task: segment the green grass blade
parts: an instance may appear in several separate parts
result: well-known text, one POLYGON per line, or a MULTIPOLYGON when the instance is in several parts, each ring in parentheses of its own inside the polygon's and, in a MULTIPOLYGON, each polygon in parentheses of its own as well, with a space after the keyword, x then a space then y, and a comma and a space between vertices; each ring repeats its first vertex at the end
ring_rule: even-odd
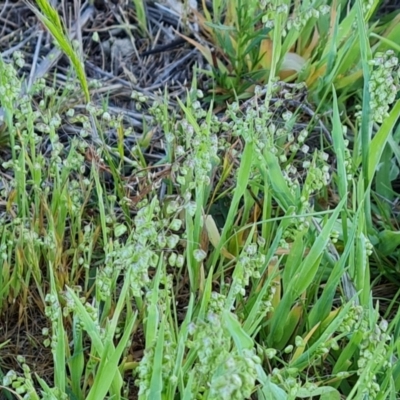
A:
POLYGON ((163 379, 162 377, 163 373, 162 369, 163 361, 164 335, 165 325, 165 318, 160 324, 160 328, 158 334, 158 338, 155 349, 154 353, 154 357, 152 371, 149 395, 148 396, 149 399, 160 400, 163 398, 161 396, 163 388, 163 379))
POLYGON ((395 104, 390 112, 388 117, 384 119, 383 123, 376 134, 373 138, 368 148, 367 147, 368 155, 368 176, 372 179, 376 170, 377 170, 383 152, 386 144, 389 139, 390 135, 394 128, 399 118, 400 114, 400 100, 397 100, 395 104))
POLYGON ((273 315, 271 322, 269 337, 272 343, 276 343, 280 342, 284 331, 285 322, 282 318, 282 316, 288 316, 291 308, 294 302, 299 295, 304 292, 313 281, 318 269, 320 260, 327 245, 330 240, 330 235, 338 217, 347 199, 342 199, 316 239, 307 256, 300 265, 296 274, 288 285, 287 289, 273 315))
POLYGON ((71 374, 71 381, 72 391, 76 398, 80 400, 84 400, 84 395, 81 387, 81 383, 85 365, 83 343, 82 339, 83 339, 82 331, 80 328, 78 318, 77 320, 76 315, 73 319, 73 340, 74 350, 72 355, 68 363, 71 374))
MULTIPOLYGON (((116 376, 120 375, 118 367, 123 351, 125 350, 130 339, 133 328, 136 318, 136 314, 134 314, 127 323, 122 337, 119 342, 116 348, 114 350, 113 341, 113 335, 110 335, 104 347, 103 354, 101 354, 101 360, 99 368, 95 377, 95 380, 87 398, 87 400, 95 400, 105 398, 107 393, 115 380, 116 376)), ((121 398, 119 392, 113 394, 116 400, 121 398)), ((119 388, 120 390, 122 387, 122 380, 119 388)))
POLYGON ((275 155, 271 152, 266 149, 265 148, 264 155, 266 163, 268 169, 261 163, 258 165, 265 178, 269 181, 271 186, 274 191, 276 199, 284 210, 287 211, 290 206, 294 206, 296 203, 294 197, 290 191, 284 178, 282 172, 281 168, 277 159, 275 155))
POLYGON ((86 102, 90 102, 90 95, 83 63, 73 46, 68 36, 65 32, 64 24, 62 22, 57 12, 47 0, 37 0, 36 2, 40 9, 41 13, 34 7, 30 6, 33 11, 50 32, 60 47, 70 60, 76 72, 84 93, 86 102))
POLYGON ((220 256, 221 248, 226 244, 226 240, 231 231, 235 217, 236 217, 239 203, 245 193, 249 179, 254 156, 254 142, 246 142, 242 157, 241 163, 239 169, 237 179, 237 186, 236 186, 224 227, 222 232, 219 246, 214 250, 210 265, 215 265, 220 256))
POLYGON ((223 313, 223 318, 224 324, 226 328, 229 332, 236 346, 240 352, 246 349, 250 349, 254 347, 253 341, 247 333, 243 329, 241 325, 237 319, 233 317, 230 311, 225 310, 223 313))

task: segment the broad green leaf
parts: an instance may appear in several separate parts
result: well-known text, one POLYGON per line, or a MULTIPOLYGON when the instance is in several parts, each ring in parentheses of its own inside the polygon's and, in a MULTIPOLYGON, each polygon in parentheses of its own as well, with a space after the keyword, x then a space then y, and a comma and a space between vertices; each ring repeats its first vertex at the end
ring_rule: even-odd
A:
POLYGON ((298 271, 299 265, 303 257, 305 249, 305 237, 304 239, 305 233, 300 231, 296 236, 295 240, 290 249, 289 255, 286 260, 285 267, 283 270, 282 276, 283 290, 285 291, 292 280, 295 276, 297 271, 298 271))
MULTIPOLYGON (((113 337, 107 337, 103 353, 100 355, 101 359, 99 368, 96 375, 91 389, 86 400, 91 400, 104 399, 111 386, 116 383, 115 377, 120 374, 118 367, 123 352, 126 348, 127 344, 130 339, 133 328, 136 318, 136 313, 130 320, 124 331, 123 335, 114 351, 113 348, 113 337)), ((122 387, 122 382, 120 382, 119 390, 114 392, 115 399, 121 399, 120 394, 122 387)))
MULTIPOLYGON (((107 349, 108 351, 107 355, 104 350, 104 344, 99 332, 98 328, 95 323, 78 297, 71 288, 67 287, 67 291, 73 300, 75 305, 75 309, 83 326, 85 331, 87 332, 98 355, 106 358, 115 352, 114 345, 110 342, 107 349)), ((115 394, 122 386, 123 379, 117 368, 114 376, 113 374, 114 379, 112 385, 115 394)), ((129 280, 127 279, 124 284, 129 285, 129 280)))
POLYGON ((287 185, 287 183, 283 176, 281 168, 275 155, 266 149, 265 148, 264 154, 265 160, 267 164, 268 169, 265 168, 262 162, 259 166, 260 170, 264 173, 265 179, 269 181, 271 186, 275 193, 276 199, 284 210, 287 211, 290 206, 294 206, 296 203, 294 198, 287 185))
POLYGON ((368 156, 368 176, 371 180, 373 176, 378 167, 383 152, 386 144, 395 125, 400 115, 400 100, 397 100, 390 112, 388 117, 384 119, 382 124, 377 133, 372 140, 370 145, 367 149, 369 153, 368 156))
POLYGON ((315 389, 311 389, 301 388, 297 391, 296 396, 296 397, 301 398, 308 398, 316 396, 320 396, 319 399, 322 400, 338 400, 342 399, 340 394, 335 388, 327 386, 323 386, 315 389))
POLYGON ((400 246, 400 231, 395 231, 385 230, 379 233, 379 239, 380 239, 379 243, 378 248, 382 255, 387 256, 392 255, 395 249, 399 246, 400 246))
POLYGON ((236 346, 240 352, 245 349, 249 349, 253 348, 254 344, 251 338, 243 329, 239 321, 235 318, 233 316, 230 311, 224 310, 223 317, 224 325, 229 332, 232 337, 234 341, 236 346))
POLYGON ((260 390, 266 400, 287 400, 291 399, 286 393, 286 392, 277 385, 271 381, 270 377, 266 374, 262 366, 258 364, 257 368, 258 376, 258 380, 261 384, 260 390))
POLYGON ((78 317, 74 316, 72 325, 73 333, 73 353, 68 362, 69 367, 71 374, 72 391, 79 397, 77 398, 83 398, 83 395, 81 387, 81 383, 85 365, 83 345, 83 339, 82 330, 80 326, 78 326, 79 322, 78 317))
POLYGON ((332 136, 334 147, 335 152, 337 169, 338 183, 339 194, 340 198, 347 197, 347 174, 345 166, 345 156, 344 154, 345 148, 343 130, 342 123, 341 123, 336 92, 334 87, 332 87, 333 97, 333 127, 332 136))
POLYGON ((360 344, 362 340, 362 332, 355 332, 351 337, 349 342, 344 349, 341 350, 339 358, 337 360, 333 370, 333 374, 335 375, 340 372, 344 372, 348 370, 353 360, 354 355, 358 350, 360 344))

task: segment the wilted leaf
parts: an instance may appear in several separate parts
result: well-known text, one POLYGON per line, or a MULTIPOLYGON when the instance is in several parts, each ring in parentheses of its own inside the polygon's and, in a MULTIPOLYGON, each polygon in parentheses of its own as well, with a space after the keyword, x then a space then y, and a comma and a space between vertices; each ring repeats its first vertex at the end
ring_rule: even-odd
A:
MULTIPOLYGON (((207 215, 204 219, 204 224, 207 235, 209 240, 214 247, 216 249, 219 245, 221 237, 219 231, 213 218, 211 215, 207 215)), ((235 258, 225 247, 222 247, 220 251, 223 256, 228 259, 231 260, 235 258)))

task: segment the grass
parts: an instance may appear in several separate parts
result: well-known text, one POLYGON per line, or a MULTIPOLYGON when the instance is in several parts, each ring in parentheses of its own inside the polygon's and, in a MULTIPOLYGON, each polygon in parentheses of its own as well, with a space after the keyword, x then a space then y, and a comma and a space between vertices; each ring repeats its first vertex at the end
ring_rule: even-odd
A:
MULTIPOLYGON (((202 88, 196 73, 184 99, 177 99, 177 109, 171 114, 167 91, 154 102, 136 92, 132 96, 139 110, 147 110, 153 119, 127 155, 123 142, 132 135, 121 119, 109 112, 106 97, 100 106, 91 101, 90 83, 85 75, 79 50, 69 41, 60 18, 48 2, 40 1, 37 14, 69 59, 82 88, 83 107, 72 106, 72 87, 58 88, 39 80, 25 97, 21 97, 22 78, 17 73, 25 60, 16 52, 12 61, 0 60, 0 104, 4 112, 2 176, 0 211, 0 312, 7 326, 25 327, 33 349, 51 355, 46 375, 20 348, 15 368, 6 367, 4 354, 13 337, 0 344, 1 395, 8 399, 277 399, 396 399, 400 390, 400 346, 398 217, 394 182, 398 175, 398 68, 395 26, 371 19, 380 2, 374 0, 368 8, 359 0, 348 10, 344 1, 315 3, 274 1, 264 8, 256 2, 214 2, 210 12, 205 3, 197 22, 217 51, 188 38, 213 67, 206 73, 213 77, 213 89, 202 88), (162 131, 164 155, 157 163, 151 163, 145 153, 153 141, 152 126, 162 131), (63 140, 62 121, 74 126, 79 135, 63 140), (378 299, 378 284, 396 288, 378 299), (116 143, 109 144, 105 138, 110 130, 116 131, 116 143), (225 101, 229 101, 221 114, 214 111, 225 101)), ((141 36, 149 36, 145 3, 134 1, 141 36)))

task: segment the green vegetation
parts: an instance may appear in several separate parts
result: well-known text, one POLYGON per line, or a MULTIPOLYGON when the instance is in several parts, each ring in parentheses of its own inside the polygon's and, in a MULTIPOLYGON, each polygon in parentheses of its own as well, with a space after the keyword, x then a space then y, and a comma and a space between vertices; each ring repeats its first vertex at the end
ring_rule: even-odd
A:
MULTIPOLYGON (((7 399, 209 399, 400 399, 399 224, 396 185, 399 175, 400 155, 398 119, 400 114, 398 53, 400 44, 398 13, 378 20, 379 1, 233 1, 213 0, 211 7, 204 1, 195 19, 208 44, 182 34, 203 55, 210 66, 196 69, 185 97, 171 99, 169 93, 150 95, 134 90, 131 97, 138 111, 148 114, 138 135, 108 108, 107 90, 100 105, 92 101, 99 84, 85 77, 82 53, 66 32, 57 11, 46 0, 40 0, 36 13, 70 61, 72 77, 61 88, 53 78, 36 80, 28 93, 22 96, 24 78, 19 75, 25 57, 14 51, 12 63, 0 58, 0 102, 5 120, 0 132, 0 314, 5 327, 24 326, 32 347, 38 352, 48 351, 52 362, 43 376, 20 347, 17 367, 8 370, 2 360, 12 338, 0 343, 1 396, 7 399), (163 152, 155 162, 147 156, 158 131, 162 136, 163 152), (212 77, 212 86, 203 88, 198 76, 212 77), (62 127, 73 127, 66 141, 62 127), (135 138, 127 154, 124 142, 135 138), (106 138, 110 131, 115 133, 115 142, 106 138)), ((151 37, 145 3, 134 0, 139 36, 151 37)))

